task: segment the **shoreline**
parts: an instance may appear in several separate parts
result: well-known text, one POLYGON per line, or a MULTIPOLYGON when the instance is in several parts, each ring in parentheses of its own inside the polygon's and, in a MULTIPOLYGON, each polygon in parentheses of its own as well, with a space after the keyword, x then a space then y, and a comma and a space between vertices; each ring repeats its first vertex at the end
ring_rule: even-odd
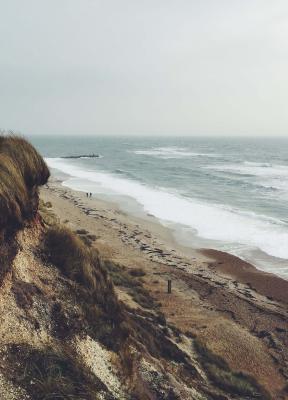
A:
MULTIPOLYGON (((73 198, 73 204, 78 207, 87 215, 93 218, 97 216, 96 208, 107 214, 106 218, 113 225, 123 226, 120 231, 121 241, 125 244, 130 245, 144 254, 149 255, 150 261, 164 263, 168 265, 186 269, 192 261, 193 266, 204 264, 213 271, 250 286, 269 298, 274 299, 288 303, 288 280, 273 273, 261 270, 251 263, 240 258, 228 252, 223 251, 211 248, 201 248, 197 249, 187 246, 181 244, 175 237, 172 230, 160 223, 157 218, 151 215, 147 215, 143 218, 123 211, 117 203, 98 197, 94 194, 92 198, 87 198, 85 192, 75 190, 62 185, 62 180, 58 179, 54 179, 49 182, 49 190, 60 192, 62 196, 68 200, 73 198), (123 220, 117 225, 117 219, 121 218, 123 220), (132 225, 129 230, 128 224, 132 225), (79 198, 78 202, 75 198, 79 198)), ((104 216, 98 213, 98 218, 105 219, 104 216)), ((114 230, 118 228, 114 226, 114 230)))
MULTIPOLYGON (((83 230, 96 238, 94 245, 102 257, 121 265, 126 271, 140 270, 144 272, 141 281, 152 297, 160 306, 168 325, 172 324, 175 328, 204 342, 216 354, 224 359, 232 369, 242 371, 253 376, 272 393, 278 393, 288 379, 288 281, 269 273, 258 270, 252 265, 230 254, 210 249, 195 250, 179 245, 173 237, 171 231, 160 224, 153 216, 143 220, 125 213, 116 205, 95 197, 88 199, 85 193, 75 191, 61 185, 61 181, 50 181, 46 188, 41 189, 41 198, 46 203, 51 202, 51 211, 57 215, 60 223, 75 231, 83 230), (172 294, 167 294, 167 280, 172 280, 172 294)), ((116 285, 116 291, 119 298, 132 309, 142 307, 134 301, 127 287, 116 285)))
POLYGON ((253 265, 258 269, 277 275, 284 279, 288 280, 288 258, 285 245, 287 239, 284 231, 279 228, 274 218, 261 212, 257 213, 253 208, 245 210, 236 206, 235 210, 227 204, 218 203, 219 197, 215 201, 197 200, 197 196, 193 197, 178 196, 176 192, 156 186, 143 184, 140 181, 117 175, 117 169, 113 172, 108 173, 101 168, 92 171, 83 169, 73 171, 74 165, 56 164, 50 160, 54 176, 63 181, 63 185, 77 191, 92 191, 98 197, 111 201, 115 201, 122 210, 130 215, 134 214, 142 219, 146 219, 150 212, 162 226, 169 227, 179 244, 196 249, 214 249, 232 254, 253 265))
POLYGON ((247 284, 260 293, 266 296, 268 299, 280 301, 284 302, 288 304, 288 281, 272 273, 269 273, 261 270, 252 264, 229 253, 213 249, 202 249, 201 253, 215 260, 210 265, 212 270, 222 273, 232 279, 234 279, 238 282, 247 284))
MULTIPOLYGON (((212 262, 215 268, 218 264, 217 270, 236 279, 245 280, 245 274, 251 281, 252 286, 265 288, 264 280, 271 280, 283 291, 287 284, 279 282, 288 282, 284 277, 270 271, 268 272, 255 265, 252 261, 246 260, 238 256, 223 250, 211 247, 198 248, 186 245, 176 238, 174 234, 174 230, 163 224, 155 216, 144 213, 144 211, 142 216, 135 212, 129 212, 122 209, 118 202, 106 199, 102 195, 93 194, 93 198, 86 198, 86 192, 79 191, 63 185, 61 179, 54 178, 48 183, 56 186, 66 192, 78 196, 83 197, 83 201, 87 200, 87 205, 88 215, 93 216, 93 210, 88 210, 101 204, 102 208, 108 208, 118 215, 124 216, 129 221, 153 233, 163 241, 166 246, 171 247, 182 256, 186 258, 196 258, 200 261, 212 262), (254 281, 261 276, 261 285, 254 281)), ((265 290, 267 295, 273 297, 272 292, 270 295, 267 286, 265 290)), ((149 252, 149 244, 144 243, 148 250, 149 252)), ((288 303, 288 295, 284 297, 288 303)), ((137 242, 133 244, 137 247, 137 242)))

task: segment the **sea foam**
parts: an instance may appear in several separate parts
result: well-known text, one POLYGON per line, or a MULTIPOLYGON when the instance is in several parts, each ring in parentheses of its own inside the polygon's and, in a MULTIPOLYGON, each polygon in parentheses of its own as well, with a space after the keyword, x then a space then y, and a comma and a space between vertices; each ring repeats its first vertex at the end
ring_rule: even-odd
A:
POLYGON ((260 185, 265 188, 279 190, 288 195, 288 165, 280 165, 268 163, 261 163, 246 161, 242 163, 236 164, 232 164, 214 165, 206 166, 205 168, 220 172, 236 174, 241 178, 246 179, 246 177, 254 178, 254 184, 260 185))
POLYGON ((233 164, 215 165, 207 166, 206 168, 225 172, 229 172, 239 174, 263 177, 283 177, 288 179, 288 166, 282 165, 274 165, 267 163, 259 163, 246 162, 239 164, 233 164))
POLYGON ((212 153, 205 153, 193 152, 186 148, 173 146, 174 147, 157 147, 146 150, 137 150, 131 151, 134 153, 138 155, 155 156, 161 158, 168 159, 172 158, 193 157, 216 157, 220 156, 212 153))
MULTIPOLYGON (((203 238, 231 243, 238 243, 257 248, 270 255, 279 258, 288 259, 288 233, 287 224, 279 220, 251 212, 247 212, 226 206, 217 204, 206 203, 196 199, 181 197, 180 194, 170 192, 163 189, 145 185, 133 180, 115 176, 109 173, 85 169, 67 162, 66 160, 54 158, 46 158, 48 165, 74 177, 96 184, 103 189, 118 195, 128 196, 133 198, 143 207, 144 211, 155 216, 160 220, 183 225, 197 231, 198 235, 203 238)), ((77 189, 73 183, 73 179, 68 179, 64 184, 73 189, 77 189)))

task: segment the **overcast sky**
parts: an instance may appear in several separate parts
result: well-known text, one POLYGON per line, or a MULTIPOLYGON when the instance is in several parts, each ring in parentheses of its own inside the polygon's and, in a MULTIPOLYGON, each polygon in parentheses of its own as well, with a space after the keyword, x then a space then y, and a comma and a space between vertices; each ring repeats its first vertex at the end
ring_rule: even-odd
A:
POLYGON ((288 0, 152 0, 0 0, 0 127, 20 131, 25 134, 141 134, 209 135, 288 135, 288 0))

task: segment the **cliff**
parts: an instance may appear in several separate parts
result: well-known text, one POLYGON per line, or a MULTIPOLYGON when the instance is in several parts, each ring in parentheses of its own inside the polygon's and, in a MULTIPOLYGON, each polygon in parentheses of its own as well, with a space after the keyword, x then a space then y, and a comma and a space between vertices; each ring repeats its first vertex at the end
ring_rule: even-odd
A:
POLYGON ((160 306, 143 286, 141 278, 144 272, 136 269, 131 275, 121 264, 103 257, 92 238, 80 231, 74 232, 58 224, 57 217, 51 211, 50 204, 41 203, 39 208, 39 186, 44 185, 49 177, 49 171, 42 158, 32 146, 21 137, 0 137, 0 225, 1 235, 0 256, 1 275, 0 298, 0 399, 129 399, 133 400, 164 399, 269 399, 270 395, 257 382, 252 376, 232 370, 222 358, 214 354, 198 339, 168 323, 160 310, 160 306), (130 289, 134 301, 120 300, 114 287, 119 282, 130 289))

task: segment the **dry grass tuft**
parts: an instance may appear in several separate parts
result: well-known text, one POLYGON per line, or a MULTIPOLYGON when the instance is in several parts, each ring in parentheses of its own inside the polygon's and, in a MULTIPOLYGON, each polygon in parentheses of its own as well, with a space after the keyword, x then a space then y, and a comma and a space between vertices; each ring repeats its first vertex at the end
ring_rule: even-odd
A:
POLYGON ((125 341, 129 338, 137 346, 144 346, 151 355, 179 362, 186 362, 186 357, 178 347, 170 341, 167 335, 166 321, 163 315, 157 314, 158 307, 141 284, 122 267, 110 261, 102 261, 95 249, 87 247, 75 233, 65 227, 57 226, 49 229, 44 240, 44 252, 49 261, 55 265, 64 275, 76 283, 77 301, 83 312, 82 330, 86 330, 87 333, 110 349, 119 352, 125 345, 125 341), (109 274, 114 282, 126 287, 131 291, 133 298, 145 307, 153 309, 153 313, 143 312, 139 310, 137 314, 132 313, 117 299, 109 274))
POLYGON ((44 244, 50 261, 60 269, 64 275, 91 290, 102 290, 106 287, 109 293, 113 292, 113 286, 111 282, 108 278, 107 272, 101 265, 97 251, 88 248, 79 237, 66 227, 62 226, 54 226, 47 231, 44 244))
POLYGON ((27 140, 22 137, 14 135, 10 135, 8 136, 0 136, 0 153, 6 154, 12 161, 23 177, 24 181, 28 188, 32 188, 33 186, 37 186, 44 185, 47 181, 50 175, 49 170, 45 162, 42 157, 37 151, 27 140))
POLYGON ((121 306, 115 294, 113 285, 103 264, 98 253, 95 249, 87 247, 83 241, 74 233, 65 227, 55 226, 48 230, 44 239, 44 252, 49 261, 53 264, 67 277, 77 284, 77 300, 83 311, 86 322, 86 329, 91 336, 99 340, 108 347, 115 350, 119 349, 120 343, 127 337, 128 332, 123 320, 123 314, 121 306))
POLYGON ((211 352, 201 341, 196 338, 194 342, 195 348, 198 354, 200 361, 204 368, 210 380, 217 386, 225 391, 225 393, 230 393, 234 395, 245 396, 251 400, 260 398, 264 400, 269 400, 270 396, 253 377, 250 376, 241 372, 236 372, 231 370, 225 360, 211 352))
POLYGON ((143 287, 143 283, 138 279, 135 278, 144 276, 145 272, 141 269, 136 269, 127 271, 123 266, 109 260, 105 260, 104 264, 106 269, 109 273, 114 284, 116 286, 124 287, 136 303, 137 303, 142 307, 148 309, 152 309, 156 310, 159 309, 159 306, 151 296, 148 290, 143 287))
POLYGON ((9 360, 14 367, 10 374, 9 378, 15 381, 15 383, 24 387, 30 396, 36 400, 50 400, 59 399, 63 400, 74 399, 97 400, 101 392, 106 394, 106 398, 115 399, 109 392, 107 388, 94 374, 93 377, 89 371, 75 359, 74 355, 64 351, 63 349, 56 352, 52 349, 46 348, 39 350, 27 345, 11 345, 9 349, 9 360))
POLYGON ((39 196, 38 195, 38 186, 46 183, 49 177, 49 170, 43 159, 31 144, 23 138, 11 135, 7 136, 0 136, 0 231, 12 232, 20 228, 26 220, 30 220, 35 216, 38 209, 39 196))
POLYGON ((47 202, 46 204, 42 199, 40 199, 39 204, 39 208, 38 210, 41 217, 43 223, 48 227, 54 226, 57 223, 59 223, 59 218, 56 216, 51 207, 47 206, 47 202))

